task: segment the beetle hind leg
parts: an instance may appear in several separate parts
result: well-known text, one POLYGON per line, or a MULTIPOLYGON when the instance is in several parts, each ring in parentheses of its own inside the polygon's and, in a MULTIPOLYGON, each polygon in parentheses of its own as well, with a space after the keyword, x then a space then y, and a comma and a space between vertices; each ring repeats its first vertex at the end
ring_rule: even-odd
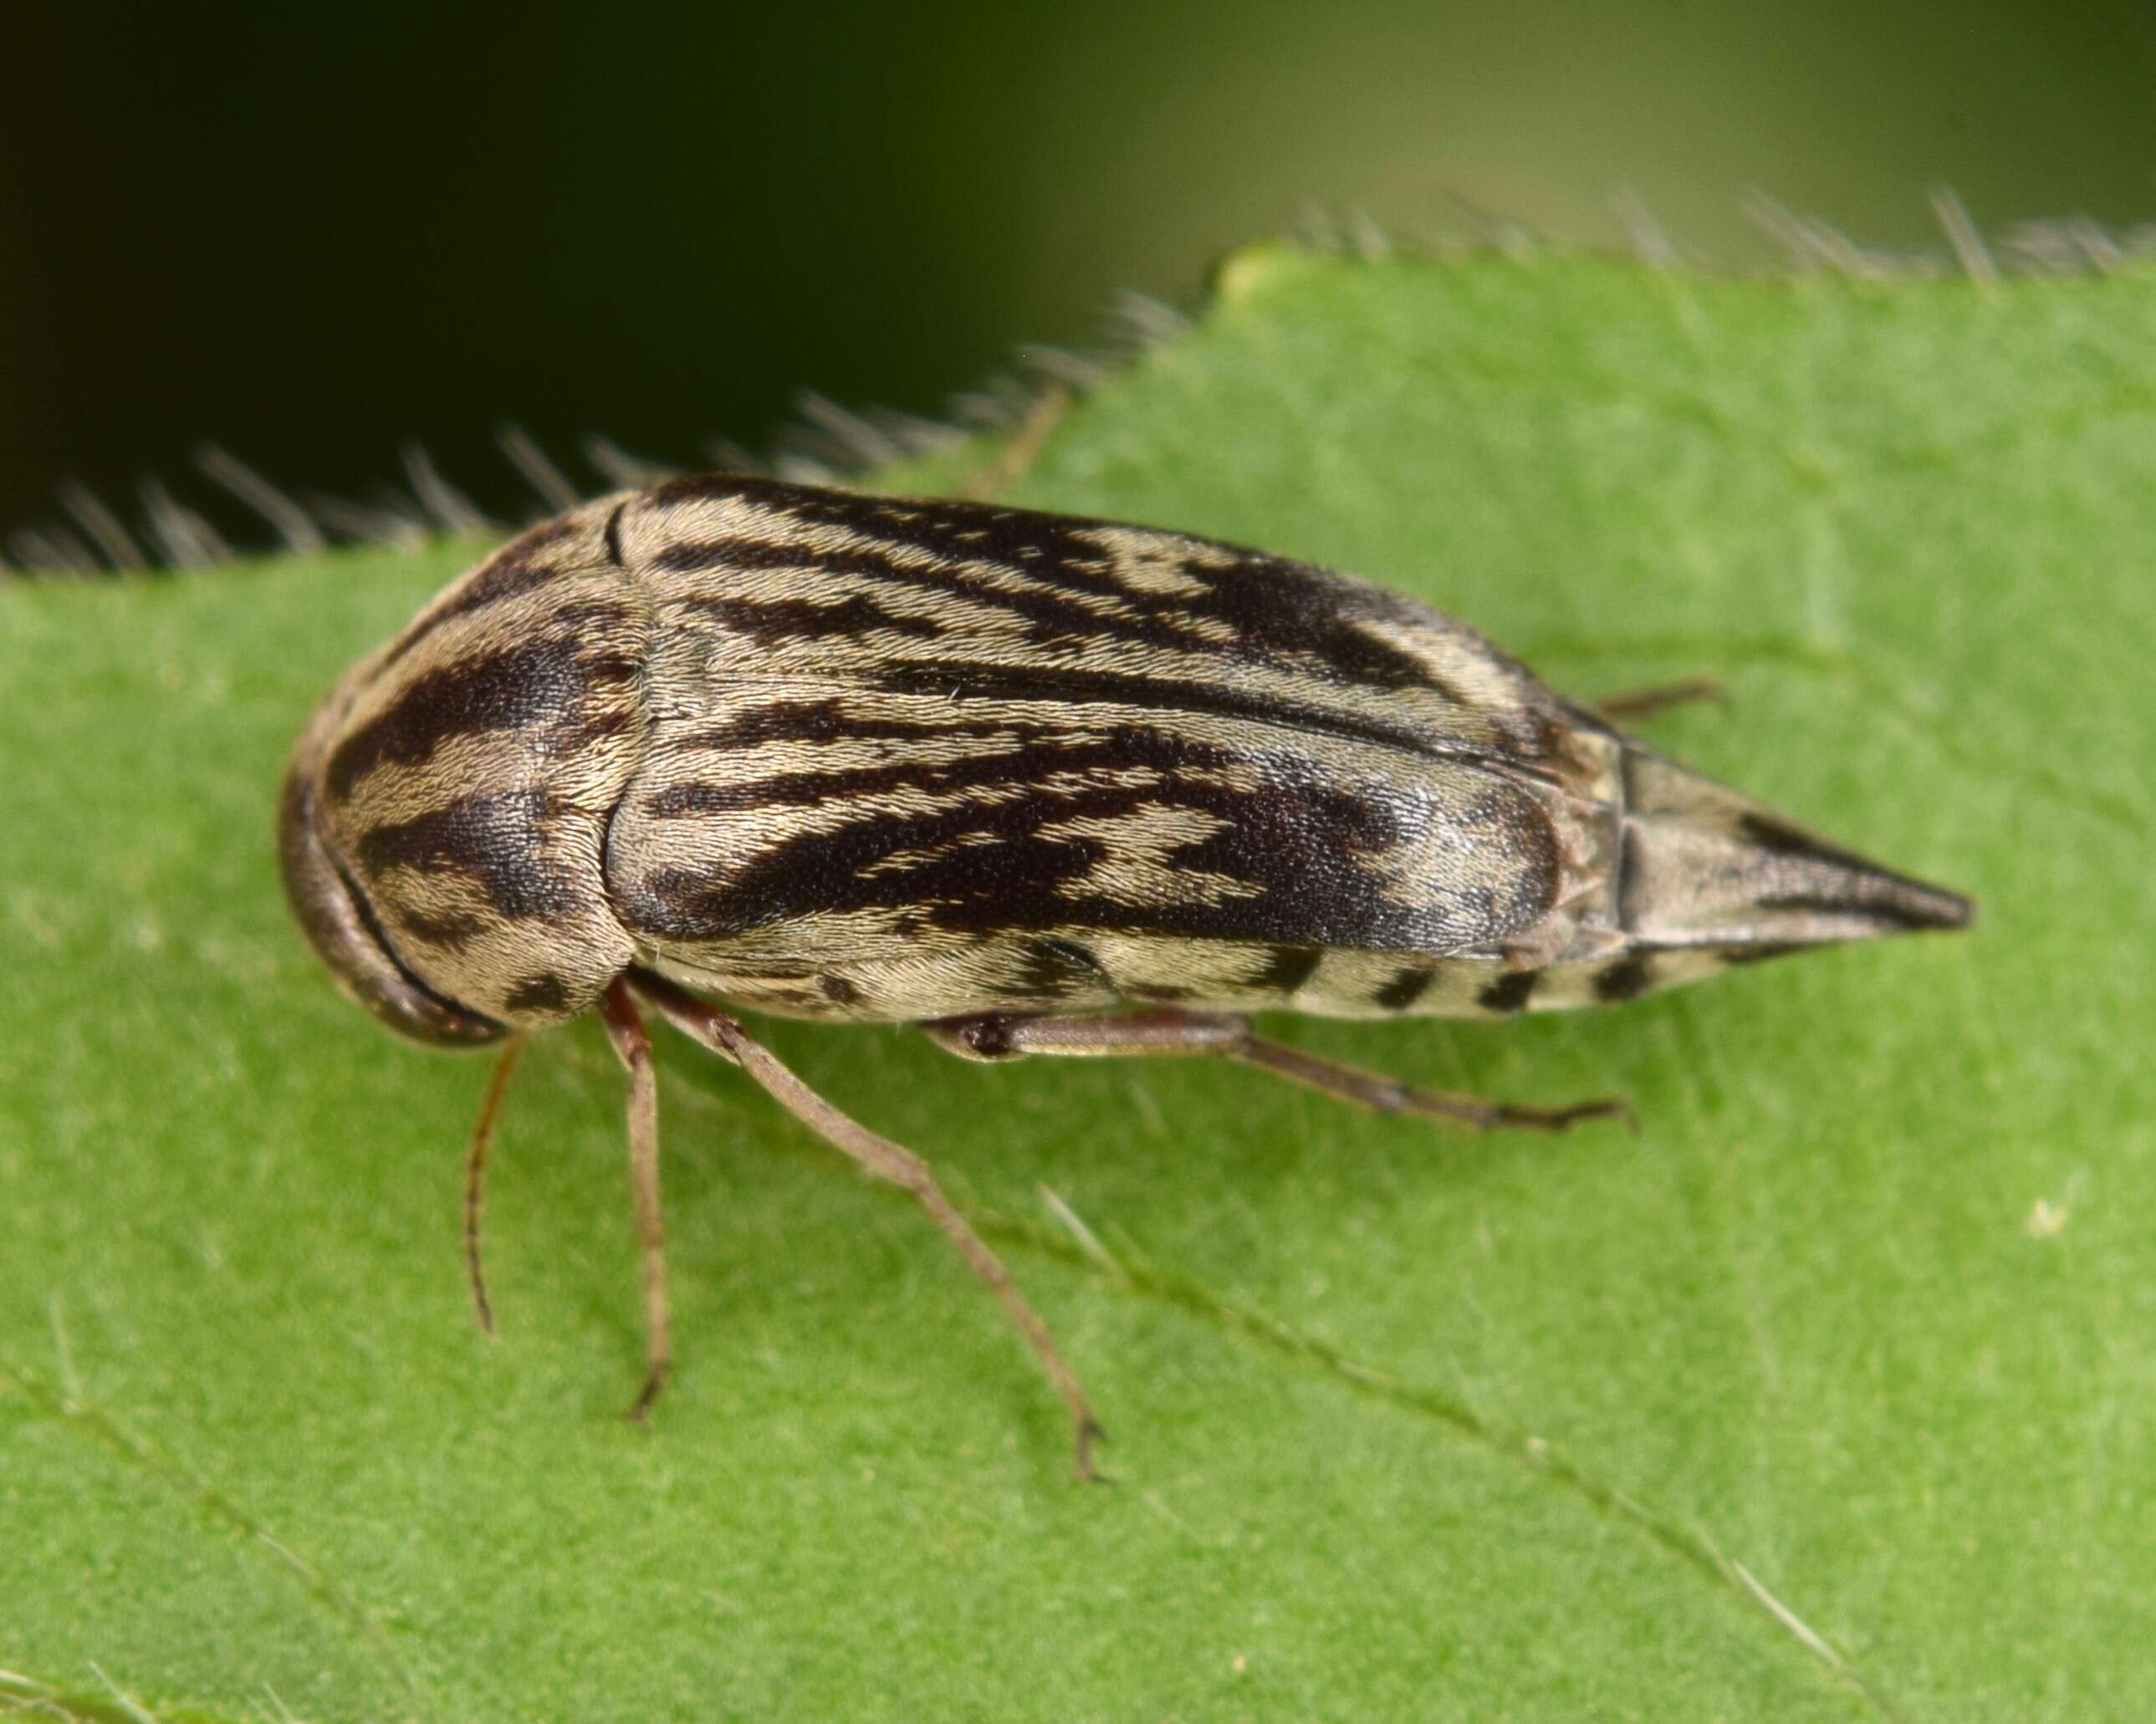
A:
POLYGON ((1031 1054, 1082 1057, 1212 1056, 1245 1064, 1373 1111, 1442 1120, 1479 1130, 1512 1128, 1561 1131, 1587 1119, 1631 1116, 1628 1104, 1611 1097, 1554 1108, 1519 1106, 1421 1088, 1255 1034, 1247 1018, 1236 1014, 1174 1010, 1153 1010, 1095 1017, 1030 1018, 993 1013, 944 1020, 923 1026, 933 1040, 961 1057, 990 1061, 1031 1054))
POLYGON ((1593 710, 1596 716, 1614 725, 1640 722, 1676 706, 1707 700, 1727 706, 1729 696, 1722 679, 1711 672, 1665 683, 1620 691, 1594 701, 1593 710))

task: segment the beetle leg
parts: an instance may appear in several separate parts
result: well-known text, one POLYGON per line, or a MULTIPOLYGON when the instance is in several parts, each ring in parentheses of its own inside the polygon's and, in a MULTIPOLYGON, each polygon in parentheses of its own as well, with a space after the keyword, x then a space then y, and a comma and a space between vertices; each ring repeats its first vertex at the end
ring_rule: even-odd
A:
POLYGON ((989 1060, 1026 1055, 1112 1057, 1165 1055, 1227 1057, 1374 1111, 1450 1121, 1478 1129, 1521 1127, 1560 1131, 1583 1119, 1631 1115, 1627 1103, 1607 1097, 1557 1109, 1517 1106, 1419 1088, 1255 1035, 1247 1018, 1235 1014, 1152 1009, 1127 1014, 1069 1018, 1022 1018, 992 1013, 946 1020, 921 1026, 941 1046, 965 1058, 989 1060))
POLYGON ((1706 699, 1726 706, 1729 696, 1720 677, 1708 673, 1665 683, 1615 693, 1594 702, 1593 711, 1602 719, 1614 724, 1639 722, 1676 706, 1706 699))
POLYGON ((523 1037, 517 1034, 508 1039, 493 1068, 468 1149, 464 1193, 463 1234, 468 1280, 479 1327, 489 1337, 495 1335, 496 1328, 485 1274, 481 1236, 483 1182, 489 1150, 501 1103, 522 1049, 523 1037))
POLYGON ((628 1134, 647 1336, 647 1369, 644 1382, 627 1416, 641 1422, 665 1385, 672 1362, 659 1167, 659 1127, 655 1075, 649 1036, 627 986, 617 977, 602 1000, 600 1014, 613 1049, 629 1073, 628 1134))
POLYGON ((1561 1107, 1549 1108, 1503 1103, 1408 1085, 1391 1078, 1306 1053, 1289 1044, 1253 1036, 1234 1052, 1233 1058, 1380 1114, 1399 1113, 1453 1121, 1479 1130, 1517 1127, 1562 1131, 1579 1121, 1602 1117, 1631 1118, 1630 1105, 1618 1098, 1604 1097, 1561 1107))
POLYGON ((747 1034, 736 1019, 660 977, 637 970, 629 976, 629 984, 681 1031, 737 1064, 773 1098, 831 1144, 875 1174, 910 1192, 998 1301, 1062 1397, 1075 1425, 1075 1465, 1080 1478, 1098 1480, 1091 1450, 1105 1437, 1081 1384, 1045 1323, 1015 1287, 1005 1267, 946 1197, 923 1158, 870 1131, 825 1101, 747 1034))
POLYGON ((957 495, 970 500, 987 500, 1030 469, 1056 426, 1070 408, 1074 394, 1067 384, 1050 380, 1027 410, 1022 420, 991 456, 958 488, 957 495))

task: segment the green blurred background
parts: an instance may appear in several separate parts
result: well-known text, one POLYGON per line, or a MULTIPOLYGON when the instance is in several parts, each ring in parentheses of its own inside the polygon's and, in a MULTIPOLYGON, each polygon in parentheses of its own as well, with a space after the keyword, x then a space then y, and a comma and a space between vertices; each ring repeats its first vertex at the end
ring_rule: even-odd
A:
POLYGON ((0 527, 52 514, 55 485, 72 476, 117 499, 147 471, 179 478, 193 500, 215 495, 187 467, 196 443, 213 438, 292 487, 356 491, 395 472, 398 444, 414 437, 482 504, 517 507, 518 486, 490 442, 497 423, 518 420, 561 456, 595 430, 658 459, 693 464, 714 434, 765 444, 799 389, 927 413, 1030 342, 1086 344, 1120 289, 1187 302, 1223 248, 1322 209, 1363 213, 1400 234, 1460 223, 1464 204, 1573 240, 1617 242, 1610 192, 1628 185, 1682 243, 1738 265, 1779 256, 1742 205, 1753 189, 1880 248, 1940 247, 1928 192, 1950 183, 1986 228, 2071 213, 2128 225, 2156 211, 2156 23, 2128 0, 1912 0, 1799 6, 1480 0, 1461 6, 1167 0, 1086 6, 702 8, 653 13, 543 1, 512 10, 403 5, 68 6, 10 7, 9 87, 0 123, 0 527))

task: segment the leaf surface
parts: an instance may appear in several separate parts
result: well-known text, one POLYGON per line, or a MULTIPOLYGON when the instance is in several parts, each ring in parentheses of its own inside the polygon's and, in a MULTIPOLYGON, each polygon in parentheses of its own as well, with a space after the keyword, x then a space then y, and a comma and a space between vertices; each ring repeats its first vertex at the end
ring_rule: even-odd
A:
MULTIPOLYGON (((1071 1483, 1061 1413, 995 1311, 925 1223, 677 1038, 660 1048, 680 1378, 649 1429, 624 1422, 641 1349, 617 1071, 589 1025, 544 1040, 526 1058, 495 1152, 487 1231, 501 1342, 474 1333, 456 1253, 459 1156, 485 1068, 393 1043, 333 993, 285 918, 268 834, 279 762, 318 693, 471 554, 357 552, 167 579, 0 588, 0 1665, 68 1692, 223 1718, 388 1719, 1531 1717, 2020 1720, 2148 1712, 2156 1329, 2150 760, 2156 757, 2156 277, 2009 283, 1708 280, 1584 257, 1364 263, 1265 248, 1231 259, 1204 319, 1074 405, 1005 498, 1231 537, 1354 571, 1455 611, 1578 695, 1714 670, 1733 699, 1657 721, 1669 749, 1885 861, 1975 894, 1978 929, 1770 963, 1620 1010, 1496 1026, 1283 1024, 1301 1044, 1435 1085, 1535 1101, 1623 1093, 1644 1128, 1478 1140, 1357 1116, 1245 1072, 1179 1064, 967 1067, 902 1031, 766 1025, 773 1046, 843 1107, 931 1156, 1057 1330, 1108 1424, 1112 1489, 1071 1483)), ((978 450, 882 479, 956 485, 978 450)))

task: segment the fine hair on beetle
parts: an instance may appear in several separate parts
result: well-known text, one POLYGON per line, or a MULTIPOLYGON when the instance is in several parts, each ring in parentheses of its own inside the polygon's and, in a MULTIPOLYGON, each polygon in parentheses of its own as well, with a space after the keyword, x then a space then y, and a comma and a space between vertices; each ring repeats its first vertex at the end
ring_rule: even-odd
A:
POLYGON ((525 532, 461 577, 329 691, 291 752, 279 802, 285 889, 301 927, 341 988, 393 1029, 439 1047, 501 1047, 466 1157, 465 1249, 480 1322, 493 1326, 479 1249, 482 1175, 502 1095, 525 1034, 596 1013, 623 1068, 647 1338, 640 1418, 672 1370, 650 1013, 721 1057, 839 1150, 912 1194, 1002 1305, 1070 1409, 1079 1474, 1091 1477, 1100 1424, 1055 1339, 921 1159, 826 1102, 747 1033, 732 1008, 838 1023, 911 1024, 961 1058, 1185 1056, 1230 1060, 1367 1108, 1470 1126, 1553 1130, 1628 1112, 1614 1099, 1541 1107, 1438 1092, 1325 1060, 1255 1033, 1250 1013, 1485 1018, 1622 1001, 1793 951, 1969 922, 1967 899, 1881 867, 1672 761, 1620 727, 1718 687, 1706 678, 1587 705, 1565 699, 1464 623, 1419 603, 1310 564, 1177 532, 963 501, 896 499, 728 475, 602 497, 525 532))

